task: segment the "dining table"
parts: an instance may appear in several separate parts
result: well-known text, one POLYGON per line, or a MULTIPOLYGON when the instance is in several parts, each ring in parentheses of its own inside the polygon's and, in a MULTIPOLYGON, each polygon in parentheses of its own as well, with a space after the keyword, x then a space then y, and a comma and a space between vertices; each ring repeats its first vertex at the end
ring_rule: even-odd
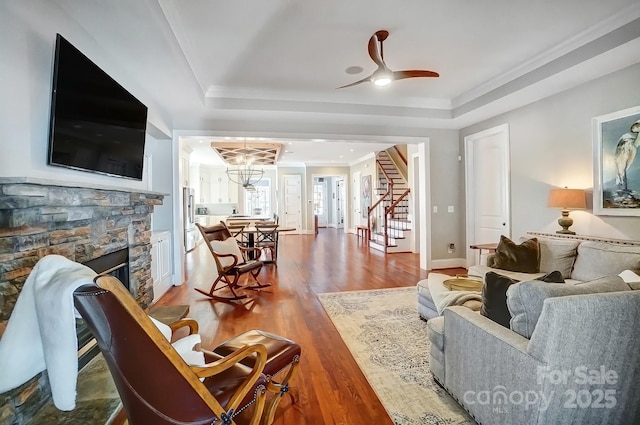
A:
MULTIPOLYGON (((255 237, 258 232, 257 228, 256 228, 255 224, 251 224, 243 227, 243 233, 247 234, 247 238, 248 248, 255 248, 255 237)), ((284 226, 277 226, 276 229, 277 233, 297 231, 295 227, 284 226)), ((255 255, 254 251, 249 251, 249 259, 255 259, 255 255)), ((271 226, 272 224, 264 224, 264 227, 271 226)), ((265 262, 271 262, 270 260, 265 262)))

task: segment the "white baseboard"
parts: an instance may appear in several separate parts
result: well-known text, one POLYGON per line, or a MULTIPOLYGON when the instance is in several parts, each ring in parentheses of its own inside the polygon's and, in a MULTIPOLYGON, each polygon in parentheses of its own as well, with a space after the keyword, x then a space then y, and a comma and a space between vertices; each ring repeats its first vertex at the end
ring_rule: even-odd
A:
POLYGON ((431 269, 459 268, 466 268, 466 259, 462 258, 454 258, 450 259, 431 260, 431 269))

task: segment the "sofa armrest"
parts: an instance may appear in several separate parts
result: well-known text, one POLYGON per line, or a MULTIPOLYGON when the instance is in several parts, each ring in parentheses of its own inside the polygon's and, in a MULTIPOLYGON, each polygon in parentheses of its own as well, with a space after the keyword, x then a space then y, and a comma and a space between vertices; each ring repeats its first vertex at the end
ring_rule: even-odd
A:
POLYGON ((546 393, 553 392, 559 396, 552 399, 548 411, 540 413, 541 423, 640 423, 640 388, 637 384, 640 380, 640 337, 637 332, 640 321, 640 293, 635 291, 616 292, 558 297, 546 299, 529 345, 529 353, 547 366, 540 374, 546 393), (568 396, 580 393, 593 397, 608 396, 600 406, 590 405, 585 408, 567 409, 566 403, 574 404, 568 396), (585 382, 584 376, 595 377, 593 381, 585 382))
POLYGON ((545 365, 531 356, 527 352, 529 340, 479 314, 463 307, 450 307, 444 311, 445 339, 445 388, 482 424, 493 424, 536 423, 536 419, 543 402, 540 396, 541 385, 537 381, 538 368, 545 365), (509 403, 508 398, 514 394, 530 395, 527 403, 509 403))

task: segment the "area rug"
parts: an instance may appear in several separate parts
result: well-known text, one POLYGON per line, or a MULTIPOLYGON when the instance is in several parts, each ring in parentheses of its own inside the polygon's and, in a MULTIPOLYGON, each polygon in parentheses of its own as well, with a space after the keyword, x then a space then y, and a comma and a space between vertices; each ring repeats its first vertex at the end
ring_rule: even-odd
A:
POLYGON ((318 298, 365 376, 393 421, 397 425, 458 425, 475 423, 448 393, 434 382, 429 369, 429 343, 427 335, 427 324, 418 317, 416 288, 412 287, 388 289, 319 294, 318 298))

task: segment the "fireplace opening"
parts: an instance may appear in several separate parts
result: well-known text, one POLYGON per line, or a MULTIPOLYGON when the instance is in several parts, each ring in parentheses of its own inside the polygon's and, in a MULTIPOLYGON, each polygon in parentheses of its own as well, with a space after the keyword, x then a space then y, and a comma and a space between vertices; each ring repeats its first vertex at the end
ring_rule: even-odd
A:
MULTIPOLYGON (((127 247, 122 249, 88 261, 83 264, 92 269, 99 274, 108 274, 114 276, 130 291, 129 272, 129 251, 127 247)), ((78 342, 78 370, 80 370, 94 357, 100 352, 98 345, 83 319, 76 319, 76 330, 78 342)))

